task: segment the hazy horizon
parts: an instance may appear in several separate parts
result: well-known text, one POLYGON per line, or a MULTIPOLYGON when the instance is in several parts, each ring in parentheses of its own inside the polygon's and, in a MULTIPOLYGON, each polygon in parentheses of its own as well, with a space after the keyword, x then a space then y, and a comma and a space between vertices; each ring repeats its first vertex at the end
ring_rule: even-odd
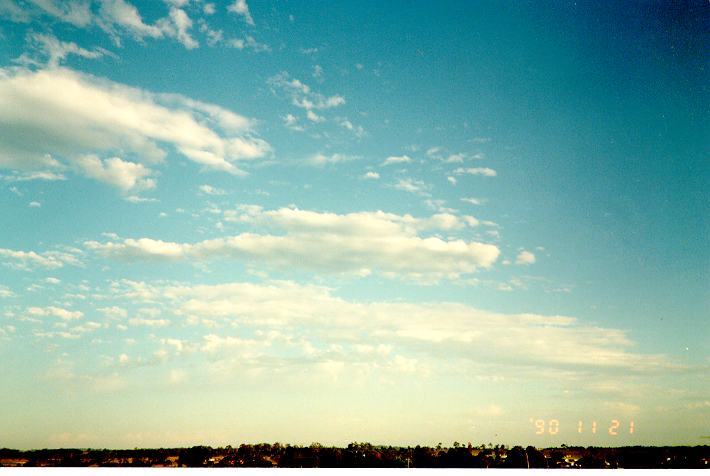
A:
POLYGON ((708 110, 710 7, 707 2, 542 2, 282 2, 178 0, 0 0, 0 447, 24 449, 52 447, 132 448, 259 443, 346 445, 353 441, 398 445, 463 443, 547 446, 703 445, 710 427, 710 291, 710 179, 708 110))

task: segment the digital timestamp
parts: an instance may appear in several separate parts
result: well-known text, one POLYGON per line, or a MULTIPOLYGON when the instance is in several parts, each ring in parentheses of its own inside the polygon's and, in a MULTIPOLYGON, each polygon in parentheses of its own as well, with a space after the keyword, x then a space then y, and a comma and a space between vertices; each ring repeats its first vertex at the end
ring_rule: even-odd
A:
POLYGON ((607 434, 611 436, 617 436, 621 434, 633 435, 636 429, 633 421, 627 422, 615 419, 609 421, 599 422, 594 420, 590 421, 579 420, 575 424, 568 424, 564 425, 557 419, 536 419, 530 418, 530 422, 534 427, 535 435, 556 435, 563 431, 568 433, 570 429, 575 429, 578 434, 607 434))

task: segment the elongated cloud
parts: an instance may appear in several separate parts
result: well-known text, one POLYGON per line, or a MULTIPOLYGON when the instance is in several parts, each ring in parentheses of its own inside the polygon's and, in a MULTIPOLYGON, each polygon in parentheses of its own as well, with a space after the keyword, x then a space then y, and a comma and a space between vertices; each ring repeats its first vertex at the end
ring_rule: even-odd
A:
POLYGON ((485 167, 477 167, 473 168, 459 168, 455 169, 453 173, 456 175, 478 175, 488 177, 493 177, 497 176, 497 172, 493 169, 485 167))
POLYGON ((127 259, 202 260, 224 257, 264 262, 274 266, 290 268, 304 268, 316 271, 357 273, 365 275, 375 271, 391 277, 400 276, 425 281, 434 281, 444 278, 454 279, 463 274, 473 273, 479 268, 489 268, 496 260, 500 251, 495 245, 455 239, 445 239, 427 232, 459 230, 479 224, 475 218, 441 213, 425 219, 382 212, 364 212, 345 214, 325 213, 287 208, 265 211, 257 207, 245 207, 225 216, 226 221, 251 224, 258 228, 277 230, 282 234, 264 233, 242 233, 238 235, 192 243, 168 242, 150 238, 130 239, 102 243, 91 241, 84 243, 87 248, 109 257, 127 259))
POLYGON ((132 175, 138 181, 150 173, 134 162, 162 163, 170 147, 192 161, 211 169, 242 175, 235 162, 263 157, 270 149, 269 144, 253 135, 251 120, 215 105, 204 103, 178 95, 157 94, 61 68, 36 71, 21 69, 0 69, 0 167, 23 170, 53 169, 58 170, 74 165, 81 170, 92 170, 87 175, 113 184, 123 189, 130 188, 125 181, 111 179, 118 167, 125 171, 132 167, 132 175), (79 158, 93 155, 106 162, 90 164, 79 158), (116 160, 110 159, 118 153, 123 155, 116 160))
POLYGON ((390 359, 397 355, 407 359, 420 359, 433 365, 438 359, 453 362, 462 360, 490 364, 563 368, 622 370, 640 372, 671 368, 674 364, 661 355, 643 355, 630 352, 634 344, 624 330, 587 325, 570 316, 491 312, 459 303, 445 302, 358 302, 339 298, 328 288, 285 281, 272 281, 261 284, 236 282, 212 285, 157 286, 142 282, 125 281, 114 284, 113 292, 115 296, 131 300, 158 302, 176 314, 196 323, 207 319, 212 327, 227 329, 257 329, 258 341, 241 336, 210 332, 202 341, 177 342, 174 350, 198 349, 211 354, 247 351, 255 361, 278 357, 284 345, 299 347, 299 359, 313 360, 318 357, 345 363, 357 362, 365 357, 390 359), (290 329, 287 338, 279 332, 284 329, 290 329))

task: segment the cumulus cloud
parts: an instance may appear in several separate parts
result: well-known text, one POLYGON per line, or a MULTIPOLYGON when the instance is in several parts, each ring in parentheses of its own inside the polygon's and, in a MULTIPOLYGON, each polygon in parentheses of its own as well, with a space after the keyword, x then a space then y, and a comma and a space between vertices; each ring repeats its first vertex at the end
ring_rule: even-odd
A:
POLYGON ((74 166, 79 172, 87 177, 95 179, 115 187, 124 192, 139 191, 155 188, 155 180, 146 177, 153 173, 150 169, 141 164, 124 161, 117 157, 102 160, 94 155, 77 156, 73 161, 74 166))
POLYGON ((521 265, 528 265, 536 263, 536 258, 535 254, 527 250, 523 250, 517 255, 516 260, 516 264, 521 265))
POLYGON ((371 180, 377 180, 380 178, 380 174, 376 172, 371 171, 367 171, 363 176, 363 178, 371 180))
POLYGON ((251 224, 256 227, 281 230, 283 234, 247 233, 194 243, 178 243, 146 238, 104 242, 89 241, 84 244, 90 250, 109 257, 126 259, 199 260, 228 257, 263 262, 277 267, 302 268, 318 271, 354 273, 364 275, 377 271, 388 277, 403 277, 432 283, 444 278, 455 279, 461 275, 475 272, 479 268, 488 268, 498 259, 499 249, 494 245, 457 239, 445 239, 435 235, 437 231, 450 232, 479 224, 474 217, 438 214, 424 219, 382 212, 361 212, 346 214, 327 213, 287 208, 265 211, 258 207, 246 207, 236 212, 225 214, 225 221, 251 224))
POLYGON ((0 69, 0 101, 7 105, 0 110, 0 166, 23 171, 61 171, 69 165, 88 176, 107 182, 123 190, 146 189, 155 184, 146 177, 152 173, 147 167, 126 159, 132 158, 146 163, 161 163, 167 155, 167 146, 206 168, 237 174, 244 174, 234 163, 264 156, 271 149, 268 143, 254 136, 252 121, 226 109, 174 94, 156 94, 62 68, 44 70, 0 69), (122 158, 111 157, 118 150, 127 156, 122 158))

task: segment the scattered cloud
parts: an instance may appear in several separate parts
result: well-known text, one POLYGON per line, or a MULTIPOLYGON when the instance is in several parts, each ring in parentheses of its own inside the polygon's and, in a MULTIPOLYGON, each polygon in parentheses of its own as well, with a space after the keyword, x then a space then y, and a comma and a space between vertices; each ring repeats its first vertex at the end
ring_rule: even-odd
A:
POLYGON ((192 28, 193 22, 184 10, 179 8, 171 7, 169 11, 169 16, 158 21, 159 28, 166 36, 177 39, 186 49, 193 49, 199 47, 199 43, 192 37, 189 30, 192 28))
POLYGON ((271 47, 265 44, 258 42, 253 36, 247 35, 244 39, 240 38, 236 38, 227 40, 226 44, 231 47, 239 50, 248 49, 258 53, 263 52, 271 51, 271 47))
POLYGON ((497 176, 497 172, 493 169, 485 167, 477 167, 473 168, 459 168, 455 169, 453 173, 456 175, 479 175, 489 177, 493 177, 497 176))
POLYGON ((429 192, 430 186, 423 181, 417 180, 410 178, 406 178, 402 179, 398 179, 392 186, 393 188, 410 193, 426 196, 429 196, 429 192))
POLYGON ((206 184, 203 184, 198 187, 199 191, 204 194, 206 195, 217 196, 221 196, 226 195, 226 191, 222 189, 216 188, 206 184))
POLYGON ((385 166, 389 165, 407 163, 411 163, 412 159, 408 156, 407 155, 403 155, 401 156, 390 156, 386 158, 382 165, 385 166))
POLYGON ((468 203, 472 205, 482 205, 487 200, 480 198, 468 197, 464 197, 459 200, 465 203, 468 203))
POLYGON ((45 317, 45 316, 58 318, 66 321, 80 319, 84 316, 81 311, 73 311, 54 306, 49 306, 47 307, 31 307, 26 310, 27 314, 34 316, 45 317))
POLYGON ((356 156, 340 154, 336 153, 328 155, 319 153, 310 157, 306 162, 311 165, 320 166, 328 164, 333 164, 351 161, 359 159, 361 157, 356 156))
POLYGON ((235 0, 232 4, 227 7, 228 11, 236 14, 242 17, 247 24, 254 26, 255 24, 250 12, 249 8, 245 0, 235 0))
POLYGON ((367 171, 363 176, 363 178, 372 180, 376 180, 380 179, 380 174, 376 172, 372 171, 367 171))
POLYGON ((216 11, 215 4, 213 3, 205 3, 203 7, 203 13, 206 15, 213 15, 216 11))
POLYGON ((295 115, 288 113, 290 114, 288 114, 282 118, 284 122, 285 127, 292 130, 297 131, 305 131, 304 127, 300 126, 298 122, 298 120, 295 115))
POLYGON ((536 263, 536 256, 531 251, 523 250, 517 255, 516 260, 516 264, 521 265, 528 265, 536 263))
POLYGON ((315 112, 329 109, 341 106, 345 104, 345 98, 339 95, 327 96, 314 91, 306 84, 296 78, 291 78, 287 72, 282 72, 268 79, 268 83, 273 89, 275 94, 278 92, 285 94, 290 99, 293 106, 304 109, 309 120, 313 122, 323 122, 324 118, 315 112))
POLYGON ((27 271, 36 268, 54 269, 61 268, 66 265, 79 266, 81 263, 74 252, 50 251, 40 253, 33 251, 25 251, 0 248, 0 260, 4 265, 15 269, 27 271))

